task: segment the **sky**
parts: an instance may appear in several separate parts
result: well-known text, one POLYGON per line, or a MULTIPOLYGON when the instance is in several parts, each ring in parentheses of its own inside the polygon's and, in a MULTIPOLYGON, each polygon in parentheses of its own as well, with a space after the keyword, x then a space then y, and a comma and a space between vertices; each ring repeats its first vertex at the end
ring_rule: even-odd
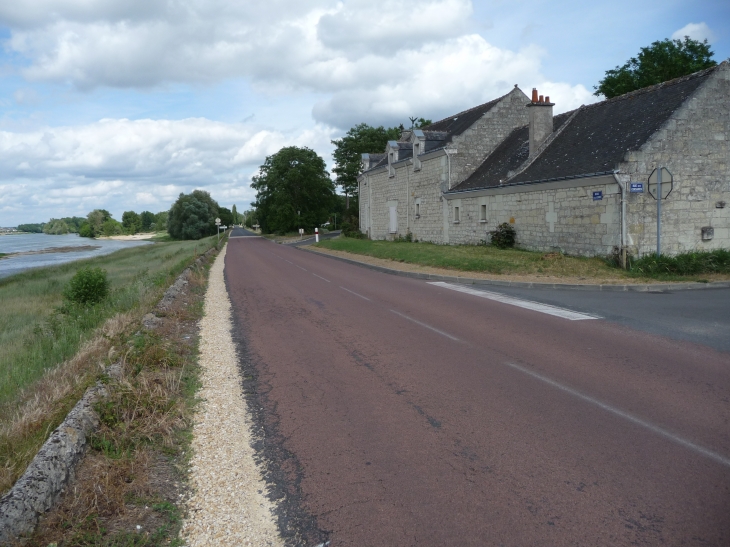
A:
POLYGON ((710 42, 718 63, 730 57, 730 3, 726 0, 592 0, 435 0, 368 2, 361 0, 29 0, 0 3, 0 227, 70 216, 84 216, 95 208, 107 209, 119 220, 123 211, 166 211, 180 193, 204 188, 223 206, 245 210, 256 197, 249 183, 266 157, 286 146, 307 146, 321 155, 332 169, 332 142, 357 123, 410 126, 409 116, 439 119, 502 96, 517 84, 529 95, 533 86, 556 103, 556 114, 599 100, 592 92, 605 71, 623 63, 653 41, 685 35, 710 42))

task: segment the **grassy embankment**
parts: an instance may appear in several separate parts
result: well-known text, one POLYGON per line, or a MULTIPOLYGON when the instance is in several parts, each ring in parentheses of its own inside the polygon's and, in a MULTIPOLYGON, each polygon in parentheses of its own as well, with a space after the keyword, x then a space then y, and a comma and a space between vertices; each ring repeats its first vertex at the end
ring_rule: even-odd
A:
POLYGON ((705 281, 709 278, 730 278, 730 251, 716 251, 709 253, 690 253, 673 258, 663 256, 659 259, 648 257, 632 262, 630 271, 625 271, 600 258, 571 257, 557 253, 544 253, 513 249, 502 250, 489 246, 457 245, 456 246, 343 238, 321 241, 316 247, 422 266, 460 272, 474 272, 497 275, 516 275, 620 282, 657 280, 668 281, 705 281))
POLYGON ((100 371, 99 365, 119 357, 119 348, 114 346, 119 336, 138 321, 193 258, 217 244, 215 237, 197 241, 169 242, 126 249, 104 256, 47 268, 32 270, 0 280, 0 347, 4 348, 0 354, 0 493, 6 491, 23 471, 47 436, 60 422, 88 385, 94 382, 100 371), (108 298, 99 304, 86 307, 63 306, 62 292, 69 279, 83 264, 107 269, 112 291, 108 298))

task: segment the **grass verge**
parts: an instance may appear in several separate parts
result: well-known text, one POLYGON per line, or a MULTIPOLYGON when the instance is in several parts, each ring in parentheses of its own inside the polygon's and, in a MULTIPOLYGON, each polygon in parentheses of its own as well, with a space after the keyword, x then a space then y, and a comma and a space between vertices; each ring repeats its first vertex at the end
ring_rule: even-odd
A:
POLYGON ((121 348, 121 374, 112 378, 104 377, 110 397, 96 404, 102 426, 90 439, 90 450, 76 472, 76 479, 68 488, 59 505, 43 518, 36 532, 30 540, 34 545, 81 546, 148 546, 183 545, 178 537, 182 516, 181 502, 184 498, 185 470, 187 466, 195 395, 199 387, 197 324, 202 315, 208 268, 207 264, 191 273, 186 290, 167 311, 161 325, 153 331, 138 331, 138 324, 132 324, 114 340, 121 348))
POLYGON ((546 253, 514 249, 500 249, 490 246, 478 245, 439 245, 425 242, 413 243, 393 241, 378 241, 341 237, 336 239, 321 241, 316 247, 416 265, 459 272, 477 272, 483 274, 564 278, 605 282, 668 281, 706 281, 708 276, 723 279, 730 278, 728 251, 716 251, 709 253, 691 253, 674 258, 664 257, 657 261, 650 257, 632 262, 631 271, 625 271, 611 264, 608 260, 598 257, 573 257, 554 252, 546 253))
POLYGON ((49 268, 33 270, 0 280, 0 347, 4 348, 0 354, 0 493, 7 491, 18 478, 52 430, 58 425, 99 373, 100 366, 118 358, 120 351, 117 337, 138 321, 193 258, 215 244, 214 238, 199 241, 164 243, 127 249, 108 255, 49 268), (107 269, 112 286, 111 296, 95 306, 83 307, 63 305, 62 292, 67 281, 83 264, 107 269))

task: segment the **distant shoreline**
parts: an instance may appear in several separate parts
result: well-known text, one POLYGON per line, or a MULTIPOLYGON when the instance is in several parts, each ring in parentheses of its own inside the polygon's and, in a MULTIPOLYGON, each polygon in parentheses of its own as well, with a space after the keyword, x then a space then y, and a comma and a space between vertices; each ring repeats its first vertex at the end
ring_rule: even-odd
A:
POLYGON ((6 259, 21 256, 55 253, 67 253, 83 251, 92 251, 101 248, 100 246, 90 245, 84 245, 82 246, 76 246, 54 247, 37 250, 14 252, 4 254, 0 253, 0 259, 6 259))

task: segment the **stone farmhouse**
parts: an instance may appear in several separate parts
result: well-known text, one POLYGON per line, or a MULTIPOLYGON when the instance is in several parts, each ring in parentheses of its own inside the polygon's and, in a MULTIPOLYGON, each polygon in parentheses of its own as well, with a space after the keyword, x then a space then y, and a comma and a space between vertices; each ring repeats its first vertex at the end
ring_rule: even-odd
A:
POLYGON ((529 98, 517 86, 505 96, 421 128, 403 131, 399 140, 388 142, 384 153, 363 154, 359 183, 360 229, 372 239, 393 239, 411 233, 416 240, 447 244, 475 244, 490 238, 489 232, 502 222, 514 224, 520 248, 588 256, 609 255, 619 249, 639 257, 657 251, 657 202, 648 191, 648 179, 656 167, 665 167, 672 175, 671 191, 662 202, 661 252, 669 254, 701 249, 730 248, 730 64, 727 60, 713 68, 554 116, 552 102, 534 91, 529 98))

